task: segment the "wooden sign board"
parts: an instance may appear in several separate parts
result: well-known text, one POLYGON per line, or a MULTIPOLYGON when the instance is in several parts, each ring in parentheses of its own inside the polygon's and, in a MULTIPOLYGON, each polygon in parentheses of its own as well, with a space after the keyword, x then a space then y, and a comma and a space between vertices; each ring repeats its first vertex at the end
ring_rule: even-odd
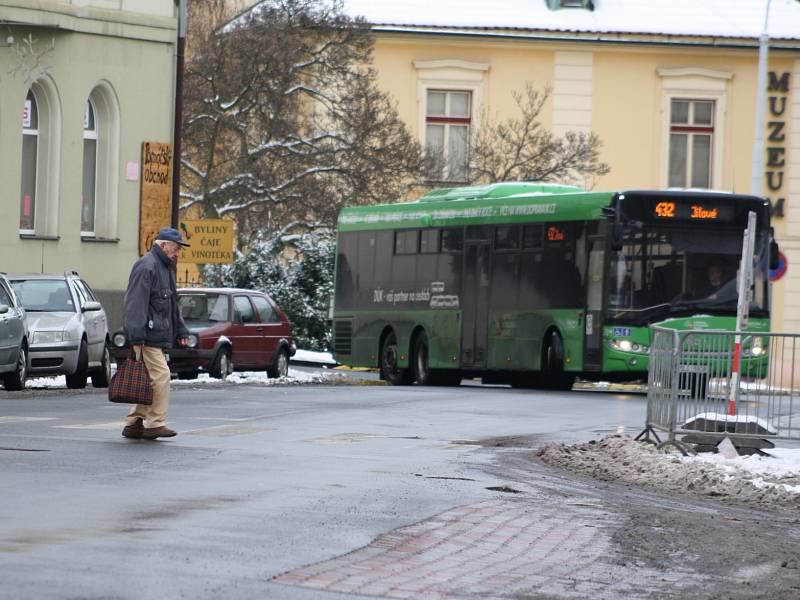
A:
POLYGON ((173 151, 172 144, 157 142, 142 142, 140 197, 140 230, 139 251, 141 256, 149 252, 155 240, 156 235, 162 228, 170 226, 171 220, 171 202, 173 159, 173 151))
POLYGON ((233 248, 234 244, 234 221, 223 219, 205 219, 203 220, 191 220, 181 221, 180 226, 181 233, 190 246, 182 250, 180 262, 200 264, 229 264, 234 262, 233 248))

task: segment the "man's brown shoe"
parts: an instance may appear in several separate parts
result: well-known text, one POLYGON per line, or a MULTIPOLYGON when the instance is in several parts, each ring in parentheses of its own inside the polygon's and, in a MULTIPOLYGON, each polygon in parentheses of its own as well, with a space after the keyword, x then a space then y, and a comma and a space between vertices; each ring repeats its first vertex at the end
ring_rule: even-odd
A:
POLYGON ((142 438, 145 439, 150 439, 150 440, 162 437, 173 437, 177 435, 177 432, 165 426, 162 426, 154 428, 143 428, 142 438))
POLYGON ((125 426, 122 431, 122 436, 127 438, 134 439, 141 439, 143 436, 144 427, 142 418, 136 418, 132 423, 125 426))

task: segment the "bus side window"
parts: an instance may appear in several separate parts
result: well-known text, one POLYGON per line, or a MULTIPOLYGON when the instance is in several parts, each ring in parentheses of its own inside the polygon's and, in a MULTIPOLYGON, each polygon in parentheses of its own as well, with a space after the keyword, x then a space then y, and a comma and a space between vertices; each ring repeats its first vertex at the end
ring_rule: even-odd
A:
POLYGON ((393 254, 393 244, 394 242, 393 231, 376 231, 376 241, 375 256, 374 273, 375 281, 379 282, 388 280, 390 274, 393 254))
POLYGON ((441 252, 461 252, 463 249, 463 229, 443 229, 441 232, 441 252))
POLYGON ((439 229, 429 229, 421 231, 420 246, 420 253, 425 254, 439 253, 439 229))
POLYGON ((516 226, 497 226, 495 234, 495 250, 517 250, 520 246, 520 228, 516 226))
POLYGON ((358 275, 356 280, 356 284, 360 291, 367 289, 371 289, 374 281, 374 270, 376 243, 376 233, 369 231, 363 231, 358 233, 358 275))
POLYGON ((528 250, 541 250, 543 246, 544 228, 543 224, 533 224, 524 226, 523 231, 523 249, 528 250))
POLYGON ((395 254, 399 255, 406 254, 417 254, 419 250, 419 230, 401 230, 395 232, 395 254))

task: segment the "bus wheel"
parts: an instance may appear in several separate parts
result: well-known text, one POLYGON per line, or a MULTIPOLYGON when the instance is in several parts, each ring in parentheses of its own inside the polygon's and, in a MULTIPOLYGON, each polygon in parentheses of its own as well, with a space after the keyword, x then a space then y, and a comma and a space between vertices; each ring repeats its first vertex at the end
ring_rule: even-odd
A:
POLYGON ((561 336, 557 331, 552 331, 548 338, 543 357, 543 364, 541 380, 542 385, 547 389, 565 391, 571 390, 575 379, 574 375, 566 373, 563 368, 563 360, 564 356, 563 343, 561 336))
POLYGON ((380 366, 382 378, 393 385, 409 385, 412 381, 412 375, 409 369, 403 369, 398 367, 398 347, 396 335, 392 330, 385 338, 381 350, 381 361, 380 366))
POLYGON ((429 365, 428 340, 426 333, 423 331, 416 336, 414 346, 413 363, 414 379, 418 385, 431 385, 431 371, 429 365))

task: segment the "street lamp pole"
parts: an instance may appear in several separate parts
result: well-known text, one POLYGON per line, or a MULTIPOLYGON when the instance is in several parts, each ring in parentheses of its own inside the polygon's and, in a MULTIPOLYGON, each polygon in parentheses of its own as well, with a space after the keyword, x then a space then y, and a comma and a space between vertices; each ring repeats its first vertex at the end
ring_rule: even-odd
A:
POLYGON ((171 226, 177 229, 179 222, 181 155, 182 116, 183 98, 183 80, 184 72, 187 11, 186 0, 178 0, 179 5, 177 50, 176 63, 175 101, 174 120, 172 198, 171 215, 171 226))
POLYGON ((757 98, 755 132, 753 152, 751 194, 755 195, 761 195, 762 169, 762 160, 764 141, 764 131, 766 84, 769 42, 768 27, 769 13, 771 0, 767 0, 765 13, 764 26, 762 33, 759 39, 759 56, 757 86, 757 98))

